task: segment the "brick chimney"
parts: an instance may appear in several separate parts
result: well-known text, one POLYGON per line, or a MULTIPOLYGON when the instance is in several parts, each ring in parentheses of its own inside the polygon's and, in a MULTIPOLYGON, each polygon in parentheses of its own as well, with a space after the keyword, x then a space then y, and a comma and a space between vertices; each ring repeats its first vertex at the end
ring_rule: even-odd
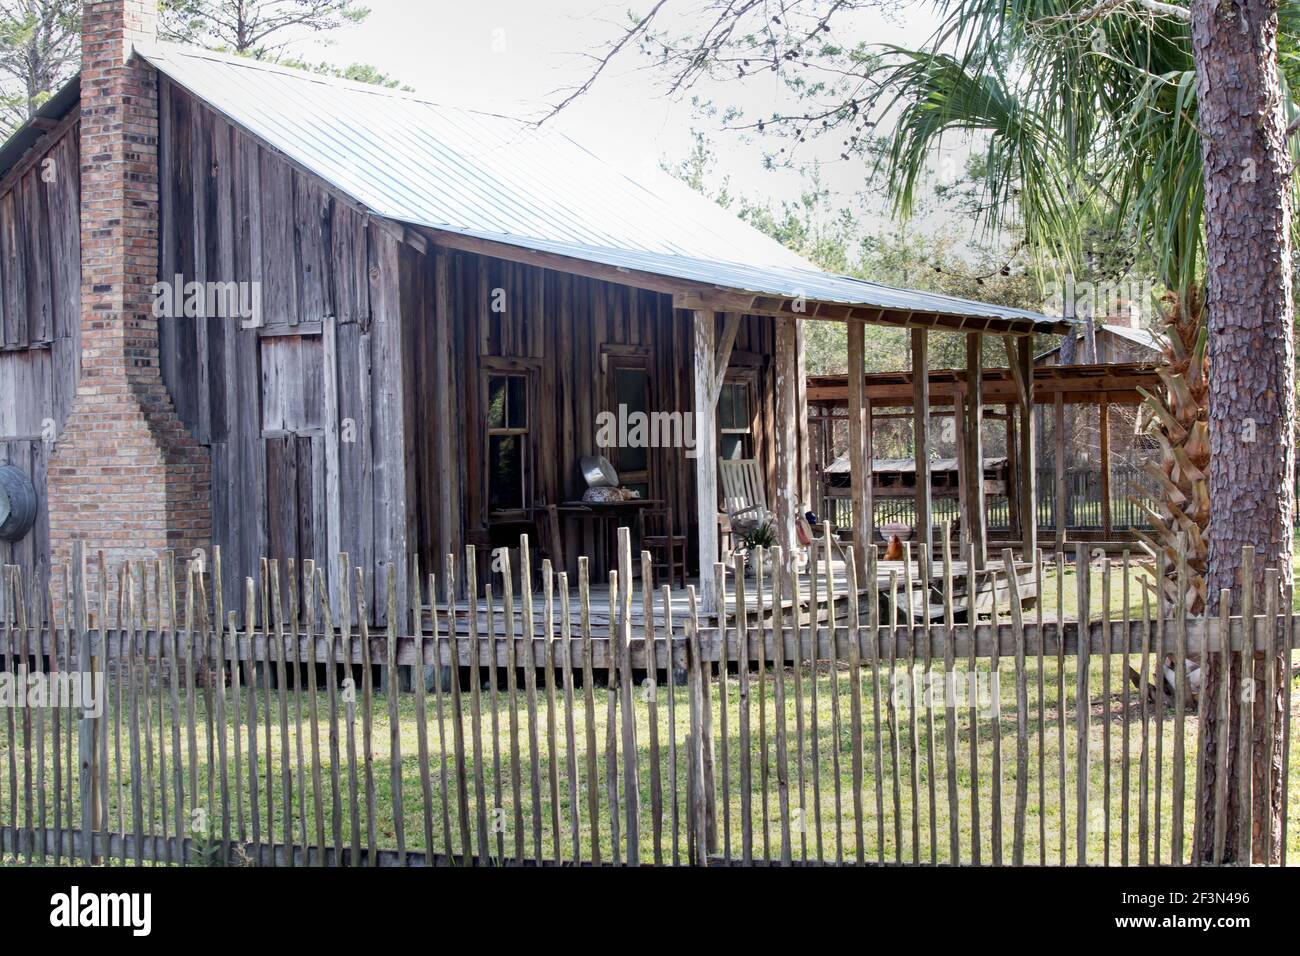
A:
POLYGON ((168 547, 186 556, 191 549, 208 546, 211 538, 210 467, 207 450, 195 441, 176 414, 161 377, 158 321, 153 314, 153 284, 158 280, 159 188, 157 77, 152 68, 132 54, 132 44, 156 38, 157 0, 87 0, 83 9, 80 142, 81 370, 73 405, 47 467, 52 561, 66 560, 76 540, 84 541, 88 556, 102 549, 113 563, 129 558, 152 558, 168 547))

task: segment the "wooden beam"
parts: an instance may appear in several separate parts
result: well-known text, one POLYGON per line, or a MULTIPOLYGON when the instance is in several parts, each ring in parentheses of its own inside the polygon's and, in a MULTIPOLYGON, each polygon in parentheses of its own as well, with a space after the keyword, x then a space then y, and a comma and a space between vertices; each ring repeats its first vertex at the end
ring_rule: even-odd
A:
POLYGON ((1020 500, 1018 489, 1018 478, 1019 474, 1016 438, 1016 405, 1006 403, 1004 416, 1005 422, 1005 446, 1007 450, 1008 466, 1008 485, 1006 491, 1008 502, 1010 537, 1015 538, 1021 537, 1020 500))
POLYGON ((869 427, 869 417, 863 392, 863 376, 865 369, 865 325, 860 322, 850 322, 848 328, 848 390, 849 394, 848 429, 848 453, 850 469, 851 501, 851 517, 853 533, 853 543, 858 569, 870 567, 866 560, 874 532, 872 510, 872 472, 869 427))
POLYGON ((714 371, 714 402, 717 402, 730 360, 738 330, 742 313, 738 312, 726 312, 724 316, 724 324, 722 332, 717 341, 714 371))
MULTIPOLYGON (((449 254, 445 248, 434 247, 434 392, 439 408, 445 414, 437 431, 437 476, 439 529, 437 562, 445 562, 448 555, 459 555, 461 551, 461 518, 463 511, 461 501, 457 447, 453 423, 461 420, 456 410, 461 403, 453 384, 452 356, 454 339, 451 310, 451 284, 449 254)), ((442 566, 443 581, 452 569, 442 566)))
POLYGON ((775 393, 774 438, 776 469, 775 510, 778 538, 788 570, 793 571, 798 542, 796 527, 801 499, 798 385, 800 381, 798 322, 792 318, 776 319, 775 350, 775 393))
POLYGON ((1016 399, 1023 409, 1031 404, 1031 397, 1029 393, 1029 384, 1033 379, 1032 363, 1028 373, 1025 372, 1019 359, 1019 347, 1018 340, 1011 336, 1003 336, 1003 341, 1007 352, 1009 364, 1009 373, 1014 385, 1016 399))
POLYGON ((698 558, 701 606, 704 613, 713 614, 718 610, 713 568, 719 557, 716 408, 718 391, 715 385, 715 371, 717 355, 717 340, 714 312, 701 310, 692 313, 694 375, 693 382, 696 442, 695 458, 698 558))
MULTIPOLYGON (((1036 470, 1035 449, 1035 423, 1031 396, 1027 388, 1023 392, 1018 432, 1018 466, 1021 474, 1020 489, 1024 558, 1030 561, 1037 548, 1036 470)), ((1020 384, 1032 382, 1033 364, 1032 339, 1027 337, 1016 341, 1017 362, 1012 364, 1017 370, 1016 377, 1020 384)))
POLYGON ((807 506, 812 501, 811 471, 811 454, 809 428, 809 411, 807 393, 806 336, 807 326, 797 320, 794 324, 796 340, 797 371, 796 386, 796 412, 797 438, 799 453, 799 502, 807 506))
POLYGON ((1065 546, 1067 521, 1066 453, 1065 432, 1065 403, 1062 395, 1058 393, 1055 397, 1054 406, 1054 460, 1056 499, 1055 515, 1056 527, 1056 551, 1064 551, 1065 546))
MULTIPOLYGON (((1150 390, 1161 388, 1161 383, 1154 367, 1129 365, 1125 366, 1107 366, 1035 367, 1033 377, 1035 403, 1050 404, 1058 392, 1064 394, 1066 404, 1098 404, 1103 397, 1112 404, 1139 404, 1142 400, 1138 388, 1150 390)), ((912 401, 911 374, 907 371, 870 373, 866 378, 866 395, 876 407, 910 408, 912 401)), ((1019 400, 1019 394, 1010 370, 1006 368, 991 368, 982 371, 986 406, 1019 400)), ((810 402, 823 405, 844 405, 847 401, 847 379, 843 376, 811 376, 808 383, 808 398, 810 402)), ((931 370, 930 377, 931 406, 949 406, 964 387, 965 370, 931 370)))
POLYGON ((1109 403, 1104 400, 1099 404, 1099 412, 1101 483, 1101 501, 1103 533, 1109 541, 1112 535, 1111 483, 1112 479, 1109 403))
MULTIPOLYGON (((932 508, 928 448, 929 383, 928 368, 928 331, 924 329, 913 329, 911 333, 911 362, 913 380, 914 436, 914 457, 916 469, 915 505, 917 522, 917 542, 927 544, 928 557, 933 557, 932 508)), ((928 560, 921 568, 921 580, 929 581, 929 565, 928 560)))
POLYGON ((966 483, 967 504, 966 508, 970 523, 969 541, 974 548, 977 570, 984 570, 987 559, 987 520, 984 489, 982 431, 983 415, 982 334, 969 332, 966 337, 967 369, 966 423, 965 435, 968 475, 966 483))
MULTIPOLYGON (((965 400, 960 398, 955 401, 953 410, 945 414, 945 418, 951 417, 951 422, 944 423, 947 430, 942 433, 950 436, 955 449, 957 464, 957 493, 960 553, 964 555, 968 553, 970 526, 969 511, 969 485, 970 475, 968 463, 968 444, 966 436, 967 424, 967 409, 965 400)), ((933 410, 930 418, 936 417, 933 410)))

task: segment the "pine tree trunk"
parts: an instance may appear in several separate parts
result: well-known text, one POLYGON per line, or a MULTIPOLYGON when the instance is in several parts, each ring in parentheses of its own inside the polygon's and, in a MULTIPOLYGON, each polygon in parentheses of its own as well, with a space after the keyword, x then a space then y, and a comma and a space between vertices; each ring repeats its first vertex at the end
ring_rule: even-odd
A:
MULTIPOLYGON (((1277 62, 1277 6, 1268 0, 1191 0, 1191 26, 1204 168, 1211 439, 1210 488, 1212 511, 1209 539, 1208 593, 1211 614, 1216 613, 1220 588, 1239 589, 1242 546, 1257 548, 1257 568, 1277 566, 1285 583, 1291 578, 1294 450, 1293 425, 1295 408, 1289 232, 1291 219, 1286 128, 1277 62)), ((1279 844, 1282 792, 1279 771, 1284 687, 1274 700, 1266 700, 1262 680, 1270 662, 1257 657, 1254 669, 1254 716, 1255 735, 1248 765, 1229 747, 1229 772, 1235 782, 1238 771, 1252 773, 1252 856, 1262 861, 1263 826, 1273 827, 1274 858, 1279 844), (1262 737, 1267 709, 1274 710, 1274 740, 1262 737), (1265 793, 1265 768, 1273 765, 1271 792, 1265 793)), ((1204 850, 1212 850, 1215 749, 1217 722, 1213 707, 1206 707, 1199 816, 1204 850)), ((1220 680, 1231 680, 1230 741, 1235 741, 1243 696, 1242 675, 1213 665, 1207 669, 1204 690, 1214 702, 1220 680)), ((1228 786, 1227 857, 1233 860, 1242 808, 1237 806, 1237 787, 1228 786)), ((1252 583, 1262 609, 1262 574, 1252 583)))

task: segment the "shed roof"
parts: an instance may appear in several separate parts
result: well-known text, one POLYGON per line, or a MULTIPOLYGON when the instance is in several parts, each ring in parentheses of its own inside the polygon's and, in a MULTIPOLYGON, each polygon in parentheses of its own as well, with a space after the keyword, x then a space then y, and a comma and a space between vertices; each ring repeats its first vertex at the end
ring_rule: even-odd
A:
MULTIPOLYGON (((1163 346, 1161 339, 1154 333, 1144 328, 1134 328, 1129 325, 1117 322, 1097 324, 1095 331, 1099 334, 1109 333, 1137 345, 1142 348, 1157 354, 1162 352, 1163 346)), ((1034 356, 1035 362, 1059 351, 1061 346, 1059 344, 1034 356)), ((1085 333, 1080 328, 1075 334, 1076 338, 1082 338, 1085 333)))
POLYGON ((635 286, 639 275, 666 279, 684 294, 721 293, 733 309, 832 319, 856 318, 893 323, 982 328, 995 332, 1066 332, 1070 324, 1029 311, 891 287, 822 271, 649 163, 634 176, 618 170, 563 134, 505 117, 440 105, 413 94, 171 44, 151 44, 136 51, 171 80, 380 217, 430 231, 436 241, 459 236, 503 250, 517 249, 608 268, 635 286))

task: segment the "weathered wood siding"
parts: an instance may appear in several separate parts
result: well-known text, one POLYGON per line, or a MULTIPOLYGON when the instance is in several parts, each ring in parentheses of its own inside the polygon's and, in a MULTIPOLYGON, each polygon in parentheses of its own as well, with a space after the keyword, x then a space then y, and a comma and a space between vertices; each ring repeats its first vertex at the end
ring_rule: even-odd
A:
MULTIPOLYGON (((425 566, 438 555, 438 501, 449 494, 463 517, 454 534, 482 546, 494 542, 487 500, 484 378, 491 371, 526 371, 532 376, 536 412, 529 431, 534 464, 532 503, 555 503, 580 498, 586 487, 578 468, 581 456, 602 453, 596 443, 598 413, 609 408, 609 364, 623 357, 643 357, 647 363, 651 411, 693 411, 691 313, 673 310, 671 296, 465 252, 446 250, 446 290, 437 286, 436 268, 431 292, 419 296, 421 302, 444 295, 450 349, 453 405, 442 408, 435 403, 439 314, 425 331, 408 330, 414 364, 408 373, 419 397, 413 423, 417 453, 415 491, 420 519, 418 550, 425 566), (454 448, 460 459, 454 469, 440 469, 435 431, 444 423, 457 429, 454 448)), ((742 320, 731 358, 731 370, 753 372, 754 449, 768 477, 769 503, 773 501, 774 451, 772 444, 774 404, 771 362, 775 332, 774 319, 748 316, 742 320)), ((679 448, 649 449, 649 494, 672 505, 675 527, 696 536, 694 462, 679 448)), ((593 524, 566 519, 561 529, 568 570, 575 575, 577 555, 602 556, 593 524)), ((411 265, 428 266, 433 257, 415 257, 411 265)), ((430 276, 411 280, 423 290, 430 276)), ((404 310, 404 317, 425 314, 404 310)))
POLYGON ((14 563, 40 573, 50 565, 48 512, 46 506, 46 462, 70 408, 79 375, 80 348, 79 140, 75 116, 52 132, 0 182, 0 463, 17 465, 30 476, 37 491, 39 510, 35 526, 20 542, 0 542, 0 563, 14 563))
MULTIPOLYGON (((164 79, 161 88, 161 202, 160 275, 164 282, 239 282, 256 297, 262 319, 260 327, 233 314, 161 321, 162 372, 180 417, 212 454, 214 543, 223 548, 228 602, 240 607, 243 585, 234 575, 256 574, 260 557, 318 561, 337 579, 337 551, 347 551, 355 566, 397 574, 398 594, 405 597, 408 514, 406 416, 410 412, 403 371, 402 312, 407 306, 402 285, 403 243, 322 184, 164 79)), ((369 578, 367 595, 371 608, 382 612, 385 583, 369 578)))

